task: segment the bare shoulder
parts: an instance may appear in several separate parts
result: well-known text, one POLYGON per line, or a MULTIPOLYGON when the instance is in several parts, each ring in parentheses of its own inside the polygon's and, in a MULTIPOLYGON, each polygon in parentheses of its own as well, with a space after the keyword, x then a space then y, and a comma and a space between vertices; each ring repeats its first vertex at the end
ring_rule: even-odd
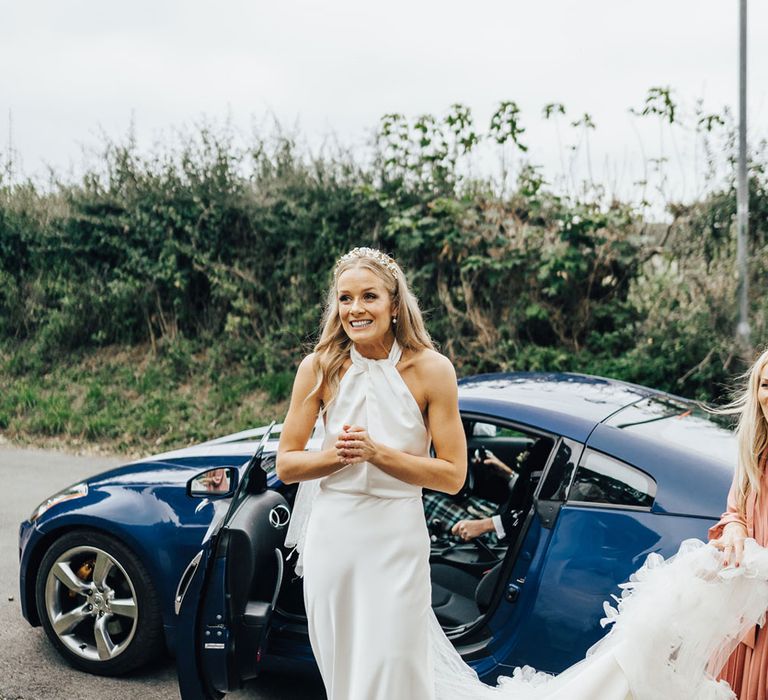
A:
POLYGON ((297 372, 297 376, 301 376, 314 375, 316 367, 316 353, 312 352, 304 357, 300 363, 297 372))
POLYGON ((305 396, 309 393, 316 382, 316 353, 311 353, 304 357, 300 363, 297 370, 294 382, 294 394, 298 393, 305 396))
POLYGON ((452 363, 446 356, 434 350, 425 348, 412 353, 406 360, 418 375, 420 379, 429 384, 433 382, 456 382, 456 373, 452 363))
POLYGON ((416 353, 414 359, 427 371, 434 371, 441 372, 449 371, 455 373, 453 365, 450 359, 436 350, 425 348, 416 353))

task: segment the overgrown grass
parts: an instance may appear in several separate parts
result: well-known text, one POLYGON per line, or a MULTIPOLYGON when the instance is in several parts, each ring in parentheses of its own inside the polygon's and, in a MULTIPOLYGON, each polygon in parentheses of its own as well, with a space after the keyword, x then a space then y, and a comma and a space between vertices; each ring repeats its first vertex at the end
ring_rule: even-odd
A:
POLYGON ((34 362, 29 363, 29 347, 4 347, 0 353, 0 432, 5 438, 21 443, 98 446, 106 451, 131 454, 144 454, 182 446, 256 426, 284 416, 293 373, 285 372, 256 376, 246 364, 231 364, 224 371, 217 349, 189 343, 179 343, 155 354, 150 345, 109 347, 81 353, 45 372, 36 371, 34 362))
MULTIPOLYGON (((285 418, 295 367, 260 375, 252 366, 262 361, 227 345, 198 341, 194 342, 181 338, 174 342, 164 341, 154 350, 150 344, 113 346, 73 353, 68 360, 51 366, 39 363, 30 344, 0 346, 0 436, 17 443, 87 449, 138 456, 188 445, 285 418)), ((510 370, 584 372, 637 382, 707 401, 721 401, 728 397, 722 384, 719 395, 688 391, 672 377, 655 374, 652 359, 632 353, 616 357, 583 351, 577 354, 528 345, 520 348, 514 364, 501 369, 510 370)), ((659 367, 675 367, 679 375, 686 369, 682 351, 674 362, 667 360, 659 367)))

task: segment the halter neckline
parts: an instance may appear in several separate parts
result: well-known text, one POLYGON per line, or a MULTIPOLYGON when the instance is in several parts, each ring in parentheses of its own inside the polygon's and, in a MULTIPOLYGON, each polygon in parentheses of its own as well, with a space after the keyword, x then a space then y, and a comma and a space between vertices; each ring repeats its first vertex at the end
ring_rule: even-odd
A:
POLYGON ((393 339, 393 343, 387 357, 382 359, 375 359, 364 357, 357 349, 353 342, 350 349, 350 355, 353 365, 363 368, 366 368, 377 363, 385 362, 395 366, 400 360, 402 353, 401 349, 396 340, 397 339, 393 339))

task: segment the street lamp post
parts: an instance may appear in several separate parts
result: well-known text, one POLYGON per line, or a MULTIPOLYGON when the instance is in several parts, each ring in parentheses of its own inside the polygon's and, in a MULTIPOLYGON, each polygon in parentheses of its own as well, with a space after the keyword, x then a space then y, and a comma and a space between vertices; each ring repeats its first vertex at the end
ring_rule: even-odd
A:
POLYGON ((739 15, 739 144, 737 174, 737 253, 739 320, 737 328, 737 338, 741 350, 746 356, 750 350, 750 330, 748 304, 748 223, 749 209, 747 159, 747 118, 746 114, 747 106, 746 96, 747 88, 746 82, 747 74, 747 0, 740 0, 739 15))

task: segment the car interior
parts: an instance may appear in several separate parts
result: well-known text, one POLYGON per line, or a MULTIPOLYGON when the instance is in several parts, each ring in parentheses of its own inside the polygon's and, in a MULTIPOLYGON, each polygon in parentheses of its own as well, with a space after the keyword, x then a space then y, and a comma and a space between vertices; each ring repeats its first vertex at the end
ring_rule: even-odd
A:
MULTIPOLYGON (((533 495, 554 443, 552 439, 493 423, 464 420, 468 449, 468 473, 464 488, 455 496, 438 495, 443 499, 451 499, 459 508, 449 510, 452 517, 427 519, 433 546, 430 559, 432 584, 432 607, 443 628, 448 629, 470 625, 484 616, 488 610, 498 585, 507 555, 521 534, 528 513, 533 503, 533 495), (489 512, 500 517, 506 535, 502 539, 493 532, 466 542, 451 534, 451 527, 459 519, 486 517, 489 512), (491 462, 492 456, 511 469, 513 474, 505 472, 491 462), (463 510, 464 516, 456 517, 463 510)), ((427 491, 425 501, 432 496, 427 491)))
MULTIPOLYGON (((508 554, 522 533, 526 517, 533 504, 533 495, 554 445, 553 438, 494 423, 464 418, 463 423, 467 437, 468 471, 464 486, 458 494, 450 495, 424 490, 425 514, 432 544, 430 560, 432 584, 432 606, 439 621, 445 630, 469 626, 483 618, 491 604, 508 554), (465 542, 450 531, 458 520, 488 518, 501 515, 505 536, 500 538, 495 530, 465 542), (498 465, 497 461, 508 467, 511 472, 498 465)), ((287 565, 276 608, 284 617, 297 622, 305 620, 302 581, 293 571, 295 560, 289 549, 283 549, 287 565)), ((279 489, 291 505, 296 493, 296 484, 279 489)))

